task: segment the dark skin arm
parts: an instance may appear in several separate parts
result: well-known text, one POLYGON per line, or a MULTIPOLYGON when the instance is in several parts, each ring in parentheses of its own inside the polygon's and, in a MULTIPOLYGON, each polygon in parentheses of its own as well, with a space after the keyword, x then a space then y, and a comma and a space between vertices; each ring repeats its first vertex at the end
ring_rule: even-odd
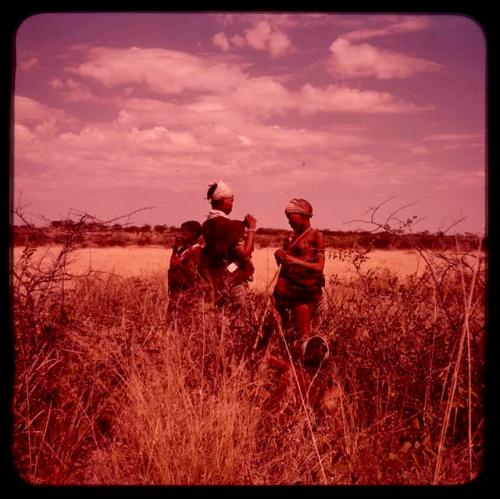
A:
POLYGON ((295 264, 314 271, 321 272, 323 271, 325 262, 324 249, 324 235, 319 231, 315 233, 314 245, 317 251, 315 262, 307 262, 291 255, 281 248, 274 253, 278 264, 295 264))
POLYGON ((170 268, 172 268, 176 266, 180 263, 180 260, 176 254, 176 252, 180 244, 180 242, 178 238, 176 238, 172 251, 170 262, 170 268))
POLYGON ((238 251, 239 255, 244 259, 249 260, 253 252, 254 248, 254 244, 256 223, 256 219, 252 215, 248 214, 245 216, 245 220, 248 230, 243 247, 240 247, 238 251))

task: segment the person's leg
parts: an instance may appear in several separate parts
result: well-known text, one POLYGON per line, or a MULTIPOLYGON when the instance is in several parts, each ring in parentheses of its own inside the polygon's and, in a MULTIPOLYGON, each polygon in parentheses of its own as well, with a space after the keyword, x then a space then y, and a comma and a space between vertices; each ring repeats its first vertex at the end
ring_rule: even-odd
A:
POLYGON ((299 337, 302 342, 311 336, 311 327, 314 310, 314 305, 311 303, 301 303, 294 306, 294 317, 299 333, 299 337))
POLYGON ((232 287, 229 292, 231 320, 231 329, 240 330, 245 327, 245 321, 247 313, 248 286, 245 282, 232 287))

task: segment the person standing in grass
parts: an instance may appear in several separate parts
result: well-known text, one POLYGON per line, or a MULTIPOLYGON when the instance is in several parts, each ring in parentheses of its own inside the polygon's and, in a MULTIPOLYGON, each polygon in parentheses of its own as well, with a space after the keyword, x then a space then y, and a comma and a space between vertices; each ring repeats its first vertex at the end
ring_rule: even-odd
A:
POLYGON ((220 180, 210 185, 206 197, 210 201, 211 209, 202 227, 202 232, 204 243, 200 258, 200 271, 210 285, 211 295, 215 303, 219 306, 229 305, 232 317, 233 326, 242 327, 242 313, 245 307, 248 287, 248 282, 253 278, 254 268, 251 258, 254 247, 254 242, 256 227, 256 219, 248 213, 242 221, 229 219, 229 215, 232 211, 234 200, 233 192, 227 184, 220 180))
POLYGON ((200 258, 201 250, 200 238, 201 234, 201 224, 196 221, 187 221, 181 224, 181 231, 180 236, 176 238, 172 252, 168 273, 169 309, 179 308, 182 299, 187 297, 191 298, 189 291, 193 291, 199 281, 199 274, 198 270, 200 258))
POLYGON ((300 353, 300 347, 312 334, 312 320, 321 299, 325 280, 323 272, 325 262, 324 247, 324 236, 321 231, 314 229, 310 222, 313 212, 311 204, 303 199, 294 198, 287 205, 284 211, 293 230, 293 234, 285 240, 283 247, 275 252, 275 257, 280 269, 273 295, 277 310, 280 314, 285 331, 294 344, 295 353, 300 353))

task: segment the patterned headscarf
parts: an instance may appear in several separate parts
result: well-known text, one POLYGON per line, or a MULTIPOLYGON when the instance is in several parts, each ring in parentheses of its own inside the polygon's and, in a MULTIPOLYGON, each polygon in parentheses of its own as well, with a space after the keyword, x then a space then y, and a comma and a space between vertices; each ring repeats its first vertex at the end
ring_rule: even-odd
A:
POLYGON ((285 209, 286 214, 298 213, 304 215, 308 217, 312 217, 313 213, 313 209, 311 204, 307 200, 298 198, 293 198, 287 205, 285 209))

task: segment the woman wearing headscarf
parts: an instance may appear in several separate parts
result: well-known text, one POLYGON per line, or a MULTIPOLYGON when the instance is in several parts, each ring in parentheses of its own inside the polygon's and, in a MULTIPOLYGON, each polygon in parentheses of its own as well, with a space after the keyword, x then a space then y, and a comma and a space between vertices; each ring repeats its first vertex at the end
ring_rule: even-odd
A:
POLYGON ((313 214, 312 205, 304 199, 294 198, 286 205, 285 214, 294 233, 284 242, 283 249, 276 250, 275 255, 277 263, 281 266, 273 295, 277 309, 280 314, 284 326, 293 339, 298 342, 297 347, 311 336, 311 326, 313 317, 322 295, 322 289, 325 283, 323 272, 325 260, 324 251, 324 237, 322 233, 311 226, 310 220, 313 214), (295 327, 295 338, 292 331, 288 331, 293 323, 295 327))
POLYGON ((210 201, 211 209, 202 227, 202 233, 204 244, 200 259, 200 271, 210 283, 213 290, 215 300, 218 305, 230 304, 235 318, 237 318, 242 308, 245 304, 248 281, 252 278, 254 270, 251 260, 254 244, 256 225, 256 219, 248 213, 243 221, 228 219, 233 207, 234 196, 232 191, 228 185, 221 180, 210 185, 206 197, 210 201))

